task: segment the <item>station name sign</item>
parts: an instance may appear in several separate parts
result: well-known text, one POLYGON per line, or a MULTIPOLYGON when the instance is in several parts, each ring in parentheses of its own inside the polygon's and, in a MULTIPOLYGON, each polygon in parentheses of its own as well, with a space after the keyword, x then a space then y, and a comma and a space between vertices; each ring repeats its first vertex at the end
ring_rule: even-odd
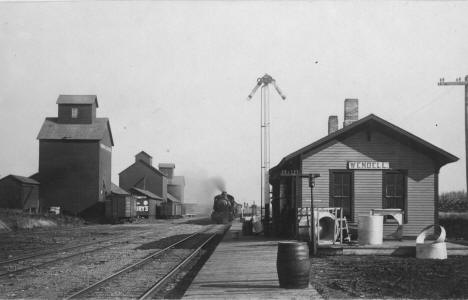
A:
POLYGON ((389 162, 385 162, 365 161, 349 161, 348 164, 348 169, 357 170, 375 170, 386 169, 390 169, 390 167, 389 162))

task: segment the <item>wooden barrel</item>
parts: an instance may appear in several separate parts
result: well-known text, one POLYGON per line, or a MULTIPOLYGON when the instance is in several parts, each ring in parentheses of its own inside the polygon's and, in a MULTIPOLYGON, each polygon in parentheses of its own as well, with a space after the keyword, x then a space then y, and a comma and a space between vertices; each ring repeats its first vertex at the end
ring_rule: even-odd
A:
POLYGON ((310 261, 309 258, 309 249, 307 243, 301 242, 278 242, 277 263, 277 270, 280 286, 281 288, 294 289, 307 288, 309 284, 310 261))

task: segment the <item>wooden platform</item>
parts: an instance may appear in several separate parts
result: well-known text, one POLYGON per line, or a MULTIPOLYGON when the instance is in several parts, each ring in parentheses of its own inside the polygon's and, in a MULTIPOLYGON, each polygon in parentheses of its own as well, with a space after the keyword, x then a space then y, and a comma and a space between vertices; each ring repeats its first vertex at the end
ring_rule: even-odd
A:
POLYGON ((305 289, 280 289, 276 270, 277 244, 279 240, 268 239, 263 236, 243 236, 241 230, 241 223, 234 223, 210 258, 200 271, 185 294, 184 299, 309 299, 321 299, 319 293, 312 287, 305 289))
MULTIPOLYGON (((318 249, 318 253, 324 255, 384 255, 401 256, 414 257, 416 252, 415 240, 405 239, 401 241, 395 240, 384 240, 383 244, 379 245, 359 245, 356 243, 339 245, 341 244, 329 245, 319 245, 318 249)), ((446 242, 448 256, 468 256, 468 246, 451 242, 446 242)))

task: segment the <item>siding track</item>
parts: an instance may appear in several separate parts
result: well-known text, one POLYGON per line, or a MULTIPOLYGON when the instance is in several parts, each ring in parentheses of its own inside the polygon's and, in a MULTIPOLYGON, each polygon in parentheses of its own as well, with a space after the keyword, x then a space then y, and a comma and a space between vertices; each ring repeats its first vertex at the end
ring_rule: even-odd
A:
POLYGON ((95 242, 81 244, 39 253, 24 256, 8 260, 0 261, 0 277, 9 276, 35 268, 41 267, 78 256, 91 253, 96 252, 110 248, 119 244, 130 243, 139 239, 149 234, 153 233, 151 229, 143 233, 140 233, 138 237, 129 239, 128 237, 118 239, 114 237, 100 240, 95 242))
POLYGON ((209 243, 215 236, 224 233, 226 229, 223 225, 213 225, 207 229, 181 238, 171 244, 163 249, 160 249, 131 265, 97 282, 70 295, 67 299, 84 298, 127 298, 148 299, 153 295, 176 273, 185 265, 194 258, 201 252, 203 247, 209 243))

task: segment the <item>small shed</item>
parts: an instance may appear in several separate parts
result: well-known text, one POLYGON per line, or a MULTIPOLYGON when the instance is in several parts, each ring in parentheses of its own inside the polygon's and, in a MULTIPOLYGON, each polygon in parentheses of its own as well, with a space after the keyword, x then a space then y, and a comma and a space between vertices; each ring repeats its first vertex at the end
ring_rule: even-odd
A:
POLYGON ((163 199, 150 191, 134 187, 131 190, 132 194, 136 195, 137 201, 137 216, 141 217, 150 218, 155 218, 156 214, 156 207, 160 205, 163 199))
POLYGON ((161 205, 161 216, 165 218, 178 218, 182 216, 182 204, 179 199, 168 193, 167 194, 167 201, 161 205))
POLYGON ((35 212, 39 210, 40 203, 39 202, 39 182, 31 178, 15 175, 9 175, 0 179, 0 207, 5 208, 16 209, 20 209, 27 210, 35 212))
POLYGON ((107 219, 113 222, 119 222, 125 220, 131 221, 132 219, 136 217, 136 198, 132 195, 119 187, 113 183, 111 183, 111 193, 107 197, 105 203, 105 215, 107 219))

